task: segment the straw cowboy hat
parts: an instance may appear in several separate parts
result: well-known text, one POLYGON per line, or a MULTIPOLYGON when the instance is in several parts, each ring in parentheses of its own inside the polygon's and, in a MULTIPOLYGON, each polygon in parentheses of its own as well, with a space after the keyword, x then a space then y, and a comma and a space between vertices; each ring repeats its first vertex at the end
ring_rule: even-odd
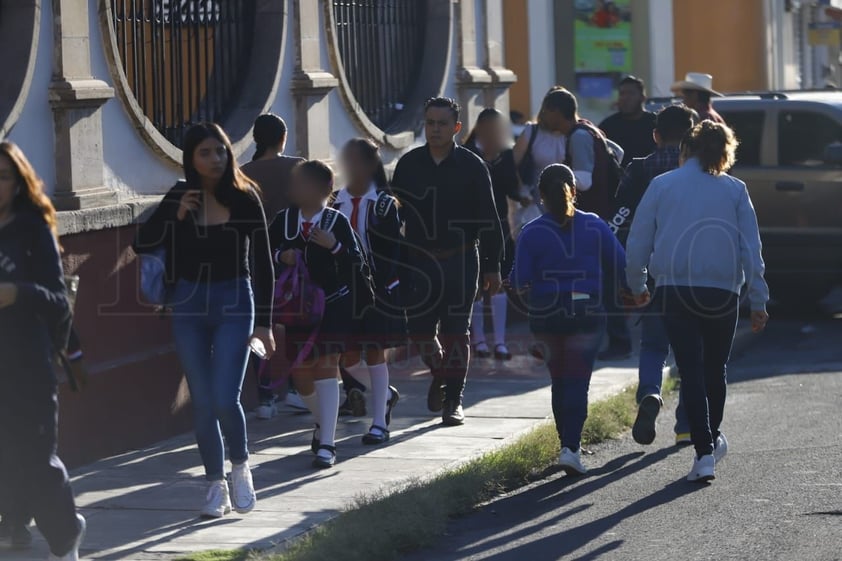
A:
POLYGON ((676 82, 671 87, 671 91, 675 92, 679 92, 683 90, 696 90, 709 92, 712 96, 720 96, 724 95, 712 89, 713 76, 709 74, 693 72, 686 73, 685 80, 676 82))

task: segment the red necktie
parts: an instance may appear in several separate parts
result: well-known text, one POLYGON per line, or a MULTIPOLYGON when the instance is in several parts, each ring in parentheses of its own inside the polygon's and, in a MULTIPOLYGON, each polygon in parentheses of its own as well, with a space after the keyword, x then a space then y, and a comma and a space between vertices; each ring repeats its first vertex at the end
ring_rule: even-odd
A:
POLYGON ((302 223, 302 233, 303 237, 305 240, 309 239, 310 233, 312 226, 312 224, 314 223, 306 221, 302 223))
POLYGON ((352 203, 353 207, 351 213, 350 220, 352 227, 355 231, 358 230, 359 207, 361 201, 361 197, 352 197, 352 203))

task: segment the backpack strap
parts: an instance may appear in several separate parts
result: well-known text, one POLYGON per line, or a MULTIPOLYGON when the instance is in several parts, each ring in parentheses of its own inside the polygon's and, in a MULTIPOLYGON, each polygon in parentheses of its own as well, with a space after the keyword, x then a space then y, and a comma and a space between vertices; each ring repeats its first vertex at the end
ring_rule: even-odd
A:
POLYGON ((331 207, 328 207, 324 209, 320 222, 319 229, 330 232, 338 219, 339 211, 331 207))
POLYGON ((538 135, 539 126, 538 123, 534 123, 530 125, 530 135, 528 144, 526 154, 532 154, 533 147, 538 135))

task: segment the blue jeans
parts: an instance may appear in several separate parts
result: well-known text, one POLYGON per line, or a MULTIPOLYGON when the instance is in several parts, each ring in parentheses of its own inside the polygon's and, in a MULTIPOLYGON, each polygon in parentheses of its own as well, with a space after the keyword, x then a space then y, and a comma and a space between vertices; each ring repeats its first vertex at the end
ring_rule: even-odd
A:
MULTIPOLYGON (((669 352, 670 345, 662 315, 654 309, 647 309, 641 317, 641 346, 639 360, 639 383, 636 396, 638 404, 647 395, 655 394, 660 395, 663 377, 663 372, 669 352)), ((676 434, 689 433, 690 428, 682 398, 679 394, 679 400, 675 415, 676 419, 674 430, 676 434)))
POLYGON ((659 288, 656 297, 663 298, 665 326, 682 376, 681 395, 684 400, 690 422, 692 441, 699 457, 712 453, 723 417, 726 397, 726 367, 732 348, 738 317, 738 295, 726 290, 710 288, 668 286, 659 288))
POLYGON ((560 302, 555 306, 543 304, 536 306, 535 298, 530 301, 530 328, 542 349, 544 360, 550 373, 552 385, 552 406, 555 423, 562 446, 576 452, 580 447, 582 430, 587 416, 589 386, 595 361, 606 330, 606 319, 604 310, 597 304, 595 299, 564 303, 560 302))
POLYGON ((249 355, 248 341, 254 325, 254 303, 251 282, 247 277, 228 281, 205 283, 196 283, 180 280, 176 285, 173 297, 173 333, 177 352, 186 375, 192 402, 197 443, 208 481, 224 480, 224 456, 223 433, 229 447, 230 459, 235 465, 248 460, 246 424, 240 398, 249 355))

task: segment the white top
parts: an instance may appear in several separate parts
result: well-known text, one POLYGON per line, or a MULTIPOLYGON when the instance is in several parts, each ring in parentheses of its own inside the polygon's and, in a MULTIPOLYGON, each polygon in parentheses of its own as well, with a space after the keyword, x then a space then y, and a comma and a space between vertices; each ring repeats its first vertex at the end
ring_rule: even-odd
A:
POLYGON ((542 171, 548 166, 554 164, 564 164, 567 152, 566 148, 567 142, 566 135, 559 133, 553 133, 540 128, 537 124, 529 124, 523 134, 527 135, 527 141, 531 138, 533 131, 537 127, 537 134, 532 149, 532 156, 535 167, 535 171, 536 183, 542 171))
MULTIPOLYGON (((361 198, 359 205, 357 224, 351 224, 362 241, 364 251, 369 255, 370 249, 367 233, 367 222, 370 205, 375 204, 378 198, 376 185, 372 183, 368 191, 361 198)), ((350 220, 353 209, 353 197, 345 187, 338 192, 336 199, 336 208, 350 220)))

